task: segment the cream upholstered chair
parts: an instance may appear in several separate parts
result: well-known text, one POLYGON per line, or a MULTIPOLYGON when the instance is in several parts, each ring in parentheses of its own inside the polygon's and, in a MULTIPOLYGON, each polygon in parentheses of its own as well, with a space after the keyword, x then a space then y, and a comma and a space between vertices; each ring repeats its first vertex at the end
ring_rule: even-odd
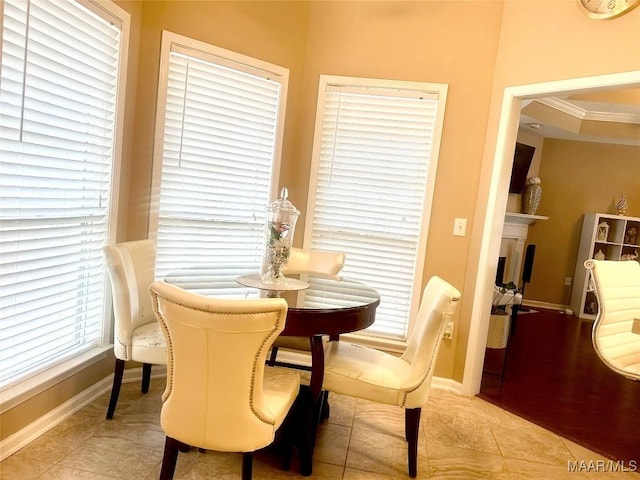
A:
POLYGON ((154 240, 146 239, 105 246, 103 250, 112 290, 114 314, 114 343, 115 367, 113 384, 106 418, 112 420, 118 399, 126 361, 135 361, 143 364, 142 384, 141 389, 144 394, 148 391, 152 365, 166 365, 167 355, 165 340, 152 308, 150 295, 148 289, 154 278, 156 252, 154 240))
POLYGON ((587 260, 584 265, 591 273, 592 278, 599 307, 597 316, 592 329, 592 339, 595 350, 603 362, 614 371, 630 379, 640 380, 640 330, 636 331, 640 325, 640 265, 637 261, 587 260))
MULTIPOLYGON (((284 270, 285 275, 297 272, 311 272, 329 275, 336 275, 340 272, 344 265, 345 259, 345 254, 341 252, 337 252, 313 249, 307 250, 293 247, 291 251, 289 260, 284 270)), ((310 351, 310 345, 308 337, 300 337, 288 336, 277 338, 273 344, 269 361, 269 365, 275 365, 276 363, 278 352, 280 348, 293 351, 302 351, 306 352, 310 351)), ((285 364, 288 366, 298 366, 294 364, 285 364)))
POLYGON ((202 449, 231 452, 243 452, 242 479, 251 478, 253 452, 272 443, 276 433, 295 401, 299 390, 299 374, 294 371, 264 366, 270 344, 285 327, 287 308, 286 300, 279 298, 249 299, 232 300, 208 298, 162 282, 154 282, 150 288, 153 299, 153 308, 166 336, 169 354, 166 390, 163 395, 160 421, 166 436, 165 448, 160 479, 172 479, 179 451, 191 446, 202 449))
POLYGON ((295 272, 314 272, 331 275, 336 275, 340 272, 344 265, 345 259, 345 254, 341 252, 336 252, 324 250, 312 249, 302 249, 293 247, 291 250, 290 257, 284 270, 284 274, 295 272))
POLYGON ((396 405, 405 409, 405 437, 408 442, 408 470, 411 477, 417 476, 417 446, 421 407, 426 403, 436 361, 446 325, 456 310, 461 295, 458 290, 435 275, 428 282, 425 288, 414 328, 409 338, 407 347, 403 355, 399 357, 371 348, 342 341, 331 341, 326 352, 323 388, 328 391, 390 405, 396 405))

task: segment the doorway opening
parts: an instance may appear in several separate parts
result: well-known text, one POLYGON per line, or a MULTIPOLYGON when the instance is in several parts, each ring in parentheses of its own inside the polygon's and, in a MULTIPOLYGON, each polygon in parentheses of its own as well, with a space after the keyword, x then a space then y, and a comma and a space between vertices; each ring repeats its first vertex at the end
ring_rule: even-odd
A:
POLYGON ((505 89, 499 123, 493 164, 489 181, 487 207, 483 221, 483 227, 476 282, 476 289, 473 293, 473 303, 461 393, 467 395, 475 395, 480 391, 490 310, 488 307, 492 299, 501 240, 501 233, 505 216, 509 183, 513 162, 513 155, 517 134, 520 112, 523 102, 538 98, 560 95, 568 95, 611 88, 640 87, 640 71, 621 73, 510 87, 505 89))

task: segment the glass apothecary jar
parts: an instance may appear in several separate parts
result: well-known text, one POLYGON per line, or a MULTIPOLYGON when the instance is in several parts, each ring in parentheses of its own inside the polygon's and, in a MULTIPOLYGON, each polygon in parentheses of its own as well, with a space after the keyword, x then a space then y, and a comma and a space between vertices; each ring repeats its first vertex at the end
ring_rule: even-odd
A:
POLYGON ((289 260, 297 218, 300 213, 297 209, 288 199, 288 191, 286 187, 281 190, 279 198, 267 207, 267 211, 265 227, 265 242, 261 272, 262 282, 266 284, 282 284, 286 282, 283 270, 289 260))

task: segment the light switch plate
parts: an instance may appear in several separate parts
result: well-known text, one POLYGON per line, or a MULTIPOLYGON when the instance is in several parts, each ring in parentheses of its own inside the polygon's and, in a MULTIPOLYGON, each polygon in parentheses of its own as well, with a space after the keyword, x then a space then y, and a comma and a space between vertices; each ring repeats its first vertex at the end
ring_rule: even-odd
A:
POLYGON ((456 236, 462 236, 464 237, 466 233, 466 229, 467 219, 465 218, 455 218, 454 223, 453 235, 456 236))

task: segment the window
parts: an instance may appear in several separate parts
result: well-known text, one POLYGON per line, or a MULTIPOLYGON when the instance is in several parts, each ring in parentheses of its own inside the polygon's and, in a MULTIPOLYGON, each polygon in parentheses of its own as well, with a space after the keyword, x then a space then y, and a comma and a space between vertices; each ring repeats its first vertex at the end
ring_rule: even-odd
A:
POLYGON ((110 3, 34 0, 3 0, 2 5, 2 46, 0 98, 0 365, 0 386, 5 387, 102 345, 108 309, 105 301, 106 279, 101 248, 108 242, 112 194, 112 173, 117 163, 117 138, 120 133, 118 101, 120 84, 124 74, 123 59, 127 42, 128 14, 110 3))
POLYGON ((410 319, 420 300, 422 270, 431 203, 447 87, 443 85, 327 76, 321 76, 305 238, 305 246, 345 252, 347 259, 342 273, 348 277, 361 280, 376 288, 382 297, 374 325, 367 330, 369 334, 402 341, 406 339, 410 319))
POLYGON ((261 261, 264 224, 267 206, 277 183, 277 179, 288 78, 288 70, 168 32, 164 32, 159 90, 157 135, 154 156, 154 183, 159 192, 158 210, 152 213, 150 225, 151 236, 157 232, 157 252, 156 275, 160 279, 170 270, 203 264, 242 263, 257 269, 261 261))

